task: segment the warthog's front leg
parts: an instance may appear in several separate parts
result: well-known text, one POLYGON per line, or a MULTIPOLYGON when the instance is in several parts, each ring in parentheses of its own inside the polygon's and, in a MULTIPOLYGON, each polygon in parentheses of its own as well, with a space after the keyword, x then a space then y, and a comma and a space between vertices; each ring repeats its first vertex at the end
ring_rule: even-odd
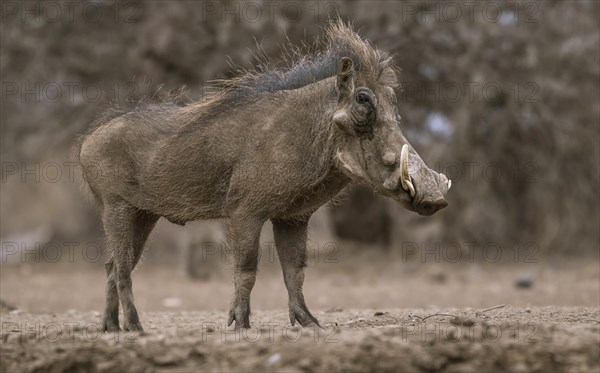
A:
POLYGON ((296 320, 303 326, 308 326, 314 324, 320 327, 318 320, 310 313, 305 303, 302 289, 304 280, 304 269, 307 265, 306 243, 307 237, 307 228, 308 222, 272 220, 273 224, 275 242, 280 262, 282 267, 285 285, 288 291, 289 299, 289 313, 291 325, 295 325, 296 320))
POLYGON ((229 245, 234 257, 234 296, 228 319, 228 327, 235 321, 236 323, 236 328, 250 328, 249 316, 250 314, 250 295, 256 280, 256 275, 259 257, 259 240, 261 228, 264 222, 257 218, 245 216, 235 216, 230 219, 229 224, 229 245))

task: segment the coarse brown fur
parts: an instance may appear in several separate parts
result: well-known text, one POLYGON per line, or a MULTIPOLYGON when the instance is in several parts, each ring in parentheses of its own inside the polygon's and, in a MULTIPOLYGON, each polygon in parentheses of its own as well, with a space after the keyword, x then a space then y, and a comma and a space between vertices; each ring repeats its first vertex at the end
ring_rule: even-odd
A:
POLYGON ((215 82, 211 93, 203 100, 183 106, 167 103, 138 105, 132 110, 103 118, 82 140, 78 154, 84 177, 99 205, 110 254, 106 267, 108 277, 104 329, 110 331, 119 329, 119 300, 123 309, 125 330, 141 330, 131 287, 131 273, 140 257, 147 238, 160 216, 178 224, 200 219, 228 218, 228 242, 234 253, 234 276, 235 292, 229 319, 239 327, 249 327, 250 295, 256 276, 260 230, 266 220, 271 219, 289 298, 290 321, 306 325, 317 322, 305 305, 302 289, 306 259, 307 222, 313 212, 331 199, 351 181, 365 183, 381 194, 391 197, 409 209, 428 215, 445 206, 446 178, 427 168, 399 130, 395 91, 397 81, 391 58, 362 39, 349 26, 337 20, 326 28, 325 37, 311 49, 289 49, 279 63, 265 58, 255 70, 242 72, 239 77, 215 82), (400 148, 409 146, 410 171, 404 177, 417 191, 412 195, 400 186, 400 148))

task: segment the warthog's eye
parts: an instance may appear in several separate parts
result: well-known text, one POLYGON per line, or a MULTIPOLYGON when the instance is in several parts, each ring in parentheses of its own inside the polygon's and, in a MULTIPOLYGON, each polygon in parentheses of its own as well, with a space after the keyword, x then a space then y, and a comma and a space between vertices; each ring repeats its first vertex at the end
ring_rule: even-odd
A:
POLYGON ((366 88, 357 89, 355 96, 355 103, 352 107, 352 113, 351 115, 354 119, 354 130, 360 135, 365 135, 369 139, 373 139, 373 126, 376 116, 376 99, 371 91, 366 88))
POLYGON ((365 105, 372 107, 373 105, 371 98, 367 92, 363 91, 359 91, 356 96, 356 101, 358 104, 365 105))
POLYGON ((368 89, 364 88, 358 90, 355 96, 355 100, 357 105, 357 110, 362 116, 366 121, 370 123, 374 118, 376 104, 375 103, 375 99, 372 93, 368 89))

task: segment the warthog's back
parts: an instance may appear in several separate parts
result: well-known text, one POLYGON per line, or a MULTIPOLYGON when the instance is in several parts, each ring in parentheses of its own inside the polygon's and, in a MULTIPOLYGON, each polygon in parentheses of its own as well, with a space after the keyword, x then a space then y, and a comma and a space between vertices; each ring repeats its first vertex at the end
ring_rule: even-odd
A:
MULTIPOLYGON (((146 105, 143 109, 132 111, 113 118, 98 127, 83 140, 79 156, 85 179, 93 191, 101 191, 101 198, 119 197, 142 209, 158 213, 178 223, 178 218, 172 210, 189 209, 191 205, 205 204, 204 214, 214 215, 219 204, 214 203, 214 192, 210 201, 198 201, 198 195, 201 199, 203 184, 191 185, 193 197, 189 192, 186 183, 190 176, 181 174, 186 165, 185 161, 172 159, 182 149, 175 149, 171 142, 185 124, 186 109, 169 104, 146 105), (173 179, 179 180, 176 184, 173 179)), ((210 183, 210 173, 205 173, 204 181, 210 183)), ((193 145, 188 151, 194 152, 193 145)), ((93 193, 99 198, 99 193, 93 193)), ((196 139, 201 143, 203 139, 196 139)), ((206 159, 207 164, 212 162, 206 159)))

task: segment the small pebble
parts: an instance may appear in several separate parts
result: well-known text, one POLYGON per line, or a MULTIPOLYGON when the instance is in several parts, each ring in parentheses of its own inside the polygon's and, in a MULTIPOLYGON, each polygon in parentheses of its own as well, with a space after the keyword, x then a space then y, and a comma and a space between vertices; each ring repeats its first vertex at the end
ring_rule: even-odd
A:
POLYGON ((206 332, 207 332, 211 333, 215 331, 215 328, 211 325, 207 325, 205 328, 206 332))
POLYGON ((275 353, 268 358, 267 363, 269 365, 271 365, 277 363, 281 358, 281 354, 279 353, 275 353))
POLYGON ((515 287, 523 289, 527 289, 532 287, 534 281, 531 275, 523 275, 516 279, 515 284, 514 282, 515 287))
POLYGON ((447 277, 445 273, 441 272, 437 273, 436 273, 431 276, 432 281, 436 283, 442 284, 446 283, 447 279, 447 277))
POLYGON ((464 317, 458 316, 450 320, 450 323, 454 325, 471 326, 473 326, 475 323, 476 322, 472 319, 464 317))

